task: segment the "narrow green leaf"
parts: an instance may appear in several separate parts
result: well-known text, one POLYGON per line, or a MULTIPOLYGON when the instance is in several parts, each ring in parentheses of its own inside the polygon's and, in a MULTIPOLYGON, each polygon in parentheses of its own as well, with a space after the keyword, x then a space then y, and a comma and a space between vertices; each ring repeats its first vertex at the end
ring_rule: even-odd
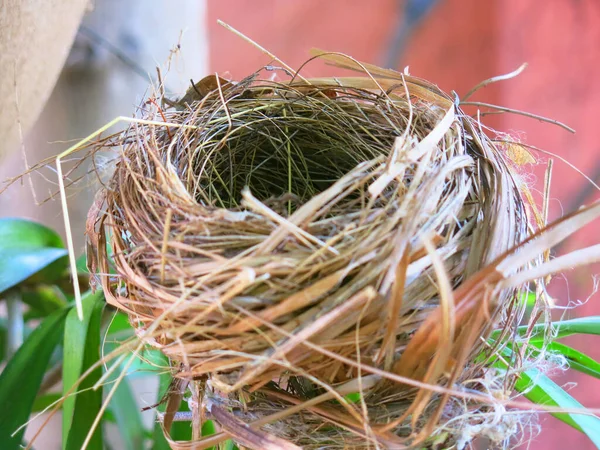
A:
MULTIPOLYGON (((557 332, 556 339, 575 334, 583 334, 600 335, 600 316, 589 316, 591 317, 586 317, 568 320, 552 322, 552 327, 556 329, 557 332)), ((534 325, 532 332, 532 340, 539 340, 543 339, 547 325, 543 323, 534 325)), ((524 335, 527 331, 528 326, 520 326, 517 330, 520 335, 524 335)), ((490 337, 495 340, 501 331, 497 330, 492 333, 490 337)))
MULTIPOLYGON (((172 423, 171 432, 171 439, 178 441, 191 441, 193 437, 192 434, 192 426, 190 421, 176 421, 172 423)), ((179 412, 190 412, 188 402, 183 400, 179 409, 179 412)))
MULTIPOLYGON (((182 421, 177 421, 172 424, 170 434, 172 439, 178 441, 190 441, 192 438, 192 430, 190 422, 182 421)), ((154 428, 154 443, 153 450, 170 450, 170 447, 164 436, 160 423, 157 421, 154 428)), ((159 387, 157 403, 161 402, 164 395, 168 390, 171 384, 172 376, 169 372, 164 372, 159 375, 159 387)), ((169 367, 169 360, 162 353, 160 356, 160 365, 157 360, 157 364, 161 367, 169 367)), ((185 412, 189 411, 188 402, 183 401, 178 411, 185 412)), ((163 403, 157 407, 157 411, 164 412, 167 403, 163 403)))
POLYGON ((25 287, 20 290, 21 300, 30 307, 30 311, 34 311, 42 316, 46 316, 57 310, 66 306, 66 302, 64 297, 56 286, 42 285, 38 285, 33 287, 25 287))
MULTIPOLYGON (((600 379, 600 363, 596 361, 592 358, 585 354, 564 344, 557 342, 552 342, 545 347, 547 351, 564 356, 568 363, 570 368, 595 377, 600 379)), ((532 344, 539 348, 541 348, 543 341, 533 341, 532 344)))
MULTIPOLYGON (((157 420, 154 427, 153 434, 153 450, 172 450, 164 435, 161 425, 157 420)), ((161 373, 159 376, 159 386, 156 403, 160 403, 164 394, 168 391, 171 383, 172 377, 170 373, 161 373)), ((166 405, 164 404, 159 404, 156 411, 164 412, 166 405)), ((168 365, 167 357, 163 355, 162 357, 164 365, 168 365)))
POLYGON ((32 408, 32 412, 39 412, 43 411, 50 406, 54 404, 62 398, 62 394, 58 393, 49 393, 38 397, 35 400, 32 408))
MULTIPOLYGON (((6 355, 7 339, 7 319, 4 317, 0 317, 0 362, 4 361, 4 359, 6 355)), ((26 339, 25 337, 24 335, 24 339, 26 339)))
MULTIPOLYGON (((83 306, 84 320, 80 322, 75 309, 70 312, 66 321, 64 337, 63 374, 63 394, 68 395, 63 405, 63 450, 80 450, 102 405, 102 389, 94 390, 90 388, 98 381, 102 374, 102 368, 98 367, 85 377, 73 392, 69 392, 87 370, 99 360, 101 335, 100 330, 102 311, 104 304, 102 293, 99 291, 94 294, 88 293, 83 297, 83 306)), ((103 450, 102 427, 98 425, 87 448, 89 450, 103 450)))
POLYGON ((537 296, 535 292, 523 292, 520 298, 520 301, 526 308, 531 309, 535 304, 537 300, 537 296))
MULTIPOLYGON (((5 356, 7 341, 6 343, 7 335, 7 330, 8 322, 5 317, 0 317, 0 361, 4 360, 5 356)), ((31 327, 26 324, 24 330, 24 340, 28 339, 33 331, 32 327, 31 327)), ((53 353, 50 365, 54 365, 52 364, 55 363, 56 355, 61 354, 61 348, 62 347, 58 346, 53 353)))
MULTIPOLYGON (((556 406, 567 409, 583 409, 583 406, 578 402, 563 389, 538 370, 532 369, 521 374, 520 378, 517 382, 515 388, 518 391, 524 393, 525 397, 534 403, 541 405, 545 405, 556 406)), ((594 415, 559 413, 554 413, 553 416, 584 433, 589 437, 596 447, 600 449, 600 419, 594 415)))
POLYGON ((52 354, 62 338, 65 321, 69 309, 65 308, 47 317, 32 333, 9 362, 0 376, 0 436, 3 450, 19 449, 24 433, 24 429, 12 436, 16 429, 27 421, 30 414, 40 385, 52 354))
MULTIPOLYGON (((553 322, 553 327, 558 328, 558 333, 556 338, 560 338, 575 334, 581 334, 600 335, 600 316, 592 316, 562 321, 553 322)), ((543 328, 541 325, 537 325, 534 330, 542 332, 543 328)))
MULTIPOLYGON (((127 379, 123 379, 118 386, 115 394, 112 398, 109 406, 114 415, 124 444, 123 449, 132 450, 144 450, 145 432, 142 421, 140 409, 138 407, 129 383, 127 379)), ((115 373, 115 378, 119 375, 115 373)))

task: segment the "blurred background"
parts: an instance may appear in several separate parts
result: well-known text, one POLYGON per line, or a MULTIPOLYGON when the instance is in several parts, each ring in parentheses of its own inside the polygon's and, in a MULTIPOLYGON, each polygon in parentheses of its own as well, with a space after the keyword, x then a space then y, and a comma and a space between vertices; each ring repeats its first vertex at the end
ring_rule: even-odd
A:
MULTIPOLYGON (((156 79, 156 66, 169 73, 164 83, 176 98, 186 90, 190 82, 214 72, 236 80, 271 62, 269 58, 216 23, 218 18, 235 27, 295 68, 307 59, 311 47, 348 53, 357 59, 400 70, 409 65, 411 74, 431 80, 447 92, 456 91, 460 97, 482 80, 512 71, 526 61, 530 66, 517 78, 488 86, 476 93, 474 100, 530 112, 566 123, 577 130, 575 135, 555 126, 515 114, 496 114, 485 117, 485 123, 556 155, 536 154, 538 165, 522 167, 534 194, 539 201, 548 160, 553 159, 550 218, 556 218, 600 197, 593 184, 564 162, 563 158, 600 184, 600 166, 597 115, 600 93, 595 70, 600 69, 600 2, 593 0, 522 0, 330 0, 326 1, 252 0, 183 0, 172 2, 153 0, 97 0, 93 2, 72 0, 72 6, 57 25, 46 30, 37 46, 26 40, 17 43, 0 23, 0 40, 10 44, 0 49, 3 100, 0 106, 0 181, 22 173, 27 165, 58 153, 118 115, 131 116, 143 99, 150 80, 156 79), (39 81, 19 77, 28 67, 27 52, 43 51, 51 38, 65 43, 64 50, 55 50, 54 68, 43 73, 39 81)), ((593 295, 595 266, 552 281, 551 290, 560 308, 583 302, 576 310, 557 308, 556 316, 600 315, 599 295, 593 295)), ((62 231, 62 216, 57 198, 37 207, 27 178, 24 183, 11 186, 0 198, 0 215, 29 217, 62 231)), ((594 448, 587 438, 554 418, 542 416, 543 431, 529 446, 535 449, 594 448)), ((70 199, 71 217, 78 250, 83 251, 83 223, 95 189, 91 185, 70 199)), ((588 407, 600 407, 600 384, 592 378, 578 373, 569 392, 588 407)), ((56 178, 50 171, 45 176, 35 175, 31 178, 38 202, 56 190, 56 178)), ((568 241, 558 252, 599 242, 597 227, 591 226, 568 241)), ((2 7, 14 9, 25 26, 40 2, 3 0, 2 7)), ((598 340, 575 338, 568 343, 600 360, 598 340)), ((333 71, 321 65, 310 65, 304 76, 330 75, 333 71)), ((42 448, 60 449, 59 436, 53 436, 49 429, 42 448)), ((146 397, 155 387, 141 383, 138 387, 140 406, 146 397)), ((565 384, 558 373, 557 383, 565 384)))

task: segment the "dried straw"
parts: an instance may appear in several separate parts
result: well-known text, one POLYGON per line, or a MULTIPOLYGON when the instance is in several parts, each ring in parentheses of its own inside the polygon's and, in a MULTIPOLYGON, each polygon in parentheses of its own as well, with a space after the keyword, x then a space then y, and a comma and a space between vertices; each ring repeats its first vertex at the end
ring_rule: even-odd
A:
MULTIPOLYGON (((224 432, 195 443, 172 443, 173 448, 205 448, 231 436, 242 445, 255 448, 396 448, 454 445, 468 434, 485 434, 486 426, 510 392, 522 361, 515 359, 507 376, 491 376, 490 357, 501 350, 485 346, 485 336, 498 327, 509 337, 524 316, 518 295, 537 279, 540 315, 544 310, 542 277, 558 268, 541 265, 531 277, 528 271, 556 241, 598 215, 598 207, 589 208, 524 242, 532 230, 521 191, 500 144, 487 137, 478 121, 464 113, 455 100, 424 80, 360 63, 345 55, 317 52, 318 57, 336 65, 361 71, 361 77, 272 80, 271 72, 260 71, 236 84, 211 75, 195 85, 179 103, 151 97, 142 111, 142 119, 181 125, 176 129, 134 122, 124 133, 97 145, 120 147, 120 156, 113 176, 88 215, 89 260, 101 281, 109 303, 128 313, 142 340, 164 352, 177 367, 176 376, 196 389, 195 428, 206 418, 214 418, 224 432), (343 396, 359 391, 359 402, 349 403, 343 396), (158 106, 162 101, 174 105, 166 110, 158 106), (106 238, 112 249, 112 257, 106 253, 106 238), (108 275, 111 262, 117 276, 108 275)), ((168 430, 182 392, 172 392, 164 427, 168 430)), ((502 440, 515 429, 508 426, 502 440)))

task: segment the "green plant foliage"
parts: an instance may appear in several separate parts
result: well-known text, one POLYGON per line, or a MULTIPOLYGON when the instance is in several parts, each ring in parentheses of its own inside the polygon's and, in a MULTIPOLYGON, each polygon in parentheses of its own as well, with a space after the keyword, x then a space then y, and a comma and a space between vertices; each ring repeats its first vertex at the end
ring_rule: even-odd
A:
MULTIPOLYGON (((585 409, 582 405, 563 389, 538 370, 534 368, 520 374, 515 385, 515 390, 521 393, 534 404, 560 407, 566 409, 585 409)), ((566 345, 556 342, 551 342, 546 345, 547 355, 558 354, 564 356, 569 363, 571 368, 597 377, 600 364, 588 356, 566 345)), ((600 418, 590 414, 568 413, 552 413, 553 416, 587 435, 596 447, 600 449, 600 418)), ((555 322, 551 325, 556 328, 558 338, 578 333, 595 334, 600 334, 599 321, 594 317, 555 322)), ((502 349, 503 359, 496 357, 491 361, 491 365, 505 371, 507 367, 503 361, 512 360, 513 352, 510 345, 502 349)), ((534 331, 541 338, 529 340, 529 344, 540 349, 544 346, 544 324, 534 326, 534 331)), ((526 333, 526 327, 519 327, 519 333, 526 333)), ((539 350, 535 350, 531 356, 539 355, 539 350)), ((494 339, 490 337, 490 343, 494 344, 494 339)), ((491 335, 498 336, 497 332, 491 335)))
MULTIPOLYGON (((62 394, 53 392, 39 396, 35 400, 31 412, 34 413, 41 412, 45 410, 50 407, 58 406, 58 402, 62 399, 62 394)), ((59 409, 63 409, 61 405, 59 409)))
MULTIPOLYGON (((27 421, 31 413, 55 406, 63 409, 63 450, 80 450, 100 411, 103 400, 103 388, 92 389, 101 378, 103 369, 99 363, 101 352, 109 353, 136 337, 127 315, 121 312, 114 313, 107 327, 102 327, 102 314, 105 303, 101 292, 83 294, 84 321, 80 321, 62 291, 52 284, 66 274, 67 254, 60 236, 52 230, 34 222, 18 219, 0 219, 0 293, 18 286, 21 301, 29 306, 25 319, 44 319, 35 330, 31 322, 25 326, 25 342, 0 374, 0 448, 8 450, 18 449, 23 440, 24 429, 12 436, 16 429, 27 421), (58 357, 63 361, 63 393, 49 393, 36 397, 48 365, 59 362, 58 357), (57 405, 64 396, 64 403, 57 405)), ((122 379, 87 446, 87 450, 103 450, 102 422, 114 422, 120 430, 124 450, 143 450, 151 439, 153 450, 171 450, 159 423, 150 431, 146 430, 130 383, 138 377, 157 376, 160 384, 157 402, 161 401, 172 380, 171 371, 159 369, 169 367, 169 360, 158 350, 146 349, 135 356, 134 362, 128 364, 126 377, 122 379)), ((514 388, 535 404, 553 406, 571 410, 584 408, 573 397, 537 369, 531 369, 521 374, 514 388)), ((572 369, 600 379, 600 364, 585 354, 554 340, 545 346, 546 355, 562 355, 572 369)), ((575 334, 600 335, 600 316, 553 322, 551 326, 556 339, 575 334)), ((600 418, 590 414, 564 412, 551 415, 586 434, 600 450, 600 418)), ((530 356, 539 356, 547 335, 547 324, 534 325, 527 349, 530 356)), ((193 437, 190 421, 173 422, 170 436, 177 441, 188 441, 193 437)), ((496 356, 489 360, 488 365, 507 371, 504 361, 513 359, 513 344, 502 348, 502 359, 496 356)), ((4 357, 7 320, 0 317, 0 362, 4 357)), ((210 420, 203 423, 202 437, 216 433, 215 424, 210 420)), ((122 362, 120 367, 108 377, 106 386, 110 388, 125 368, 122 362)), ((521 301, 529 308, 535 301, 535 294, 523 294, 521 301)), ((77 272, 87 273, 84 256, 77 259, 77 272)), ((237 449, 232 440, 220 444, 216 448, 231 450, 237 449)), ((360 402, 360 392, 344 396, 351 403, 360 402)), ((526 325, 516 330, 522 337, 529 331, 526 325)), ((179 411, 189 411, 187 401, 182 401, 179 411)), ((499 330, 490 336, 491 343, 498 339, 499 330)), ((164 411, 165 405, 161 403, 157 410, 164 411)), ((478 360, 483 363, 483 353, 478 360)))
MULTIPOLYGON (((557 342, 552 342, 546 346, 546 351, 555 354, 563 356, 568 363, 570 368, 595 377, 600 379, 600 364, 592 358, 587 355, 564 344, 557 342)), ((535 341, 531 344, 541 349, 542 343, 539 341, 535 341)))
POLYGON ((47 317, 32 333, 11 359, 0 375, 0 416, 0 440, 3 450, 19 449, 24 433, 24 429, 13 435, 16 429, 27 421, 52 354, 63 336, 64 325, 69 309, 65 308, 54 313, 47 317))
MULTIPOLYGON (((157 411, 164 412, 166 405, 162 401, 162 397, 168 390, 171 384, 172 377, 170 373, 166 372, 158 375, 159 377, 159 386, 156 404, 158 404, 157 411)), ((153 432, 153 437, 154 443, 153 450, 171 450, 171 448, 165 437, 160 423, 156 421, 153 432)), ((171 431, 172 437, 178 431, 179 425, 175 422, 171 431)), ((162 355, 162 361, 166 367, 169 363, 167 357, 162 355)))
POLYGON ((211 420, 207 420, 202 424, 201 433, 202 436, 205 437, 212 435, 216 433, 216 428, 214 422, 211 420))
MULTIPOLYGON (((563 338, 564 337, 575 334, 581 334, 600 335, 600 316, 591 316, 589 317, 584 317, 575 319, 553 322, 552 325, 557 333, 555 339, 563 338)), ((543 325, 541 324, 534 327, 534 333, 538 334, 543 331, 543 325)))
POLYGON ((361 398, 361 393, 359 392, 354 393, 348 394, 343 398, 350 403, 357 403, 359 402, 361 398))
MULTIPOLYGON (((80 450, 102 406, 102 389, 91 389, 100 378, 102 374, 102 367, 99 366, 87 373, 90 368, 100 360, 100 353, 101 335, 100 331, 102 312, 104 305, 103 296, 100 291, 94 294, 88 293, 82 298, 83 306, 84 320, 80 321, 74 308, 70 311, 66 321, 64 336, 63 378, 63 393, 66 397, 63 406, 63 450, 80 450), (78 382, 83 375, 83 379, 80 384, 73 388, 78 382)), ((87 447, 88 450, 103 450, 102 427, 98 426, 94 431, 92 438, 87 447)))
POLYGON ((109 407, 115 417, 123 442, 123 450, 143 450, 146 432, 143 426, 140 409, 138 407, 130 385, 128 379, 122 379, 118 387, 115 394, 112 398, 109 407))
POLYGON ((85 253, 84 253, 76 259, 76 268, 78 273, 83 274, 89 274, 89 271, 87 267, 87 257, 85 253))
POLYGON ((67 252, 59 235, 52 230, 42 225, 23 219, 5 218, 0 220, 0 294, 26 280, 30 285, 44 282, 51 283, 60 277, 67 267, 67 252))
POLYGON ((66 302, 56 286, 42 285, 22 288, 20 294, 21 301, 29 306, 29 318, 45 317, 55 311, 65 307, 66 306, 66 302))
MULTIPOLYGON (((600 335, 600 316, 590 316, 581 318, 552 322, 552 327, 555 331, 555 339, 559 339, 574 334, 583 334, 600 335)), ((544 323, 540 323, 533 326, 532 330, 531 339, 533 341, 539 341, 544 339, 544 336, 547 325, 544 323)), ((528 329, 528 325, 518 327, 517 331, 522 337, 526 334, 528 329)), ((495 330, 490 337, 492 339, 497 339, 500 334, 500 330, 495 330)))
MULTIPOLYGON (((583 409, 583 406, 578 402, 563 389, 535 368, 522 373, 514 388, 518 391, 523 393, 525 397, 534 403, 540 405, 556 406, 567 409, 583 409)), ((600 448, 600 419, 593 415, 566 413, 552 413, 553 416, 586 434, 592 441, 597 448, 600 448)))

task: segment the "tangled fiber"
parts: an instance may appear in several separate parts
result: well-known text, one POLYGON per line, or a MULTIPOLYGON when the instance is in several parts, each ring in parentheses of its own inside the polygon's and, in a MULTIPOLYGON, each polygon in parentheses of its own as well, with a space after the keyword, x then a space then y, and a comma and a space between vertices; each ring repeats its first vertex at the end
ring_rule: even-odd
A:
MULTIPOLYGON (((521 425, 501 415, 522 362, 518 357, 504 373, 489 369, 504 340, 485 341, 493 329, 512 337, 525 312, 519 297, 536 280, 538 293, 543 291, 543 252, 573 229, 573 220, 598 214, 595 208, 557 224, 553 232, 536 232, 519 183, 501 145, 488 137, 479 121, 463 112, 457 100, 424 80, 358 62, 347 56, 318 51, 317 58, 363 73, 355 77, 304 79, 298 73, 276 80, 264 69, 237 83, 210 75, 194 86, 178 103, 154 96, 144 105, 141 121, 98 145, 121 148, 113 177, 100 193, 88 217, 89 260, 111 304, 128 313, 142 340, 171 358, 176 378, 163 424, 168 431, 185 386, 193 386, 195 428, 205 419, 214 419, 222 432, 194 443, 171 442, 172 448, 206 448, 232 436, 239 445, 254 448, 458 448, 480 434, 503 446, 521 425), (107 238, 113 255, 106 253, 107 238)), ((536 319, 546 310, 540 295, 536 319)))

